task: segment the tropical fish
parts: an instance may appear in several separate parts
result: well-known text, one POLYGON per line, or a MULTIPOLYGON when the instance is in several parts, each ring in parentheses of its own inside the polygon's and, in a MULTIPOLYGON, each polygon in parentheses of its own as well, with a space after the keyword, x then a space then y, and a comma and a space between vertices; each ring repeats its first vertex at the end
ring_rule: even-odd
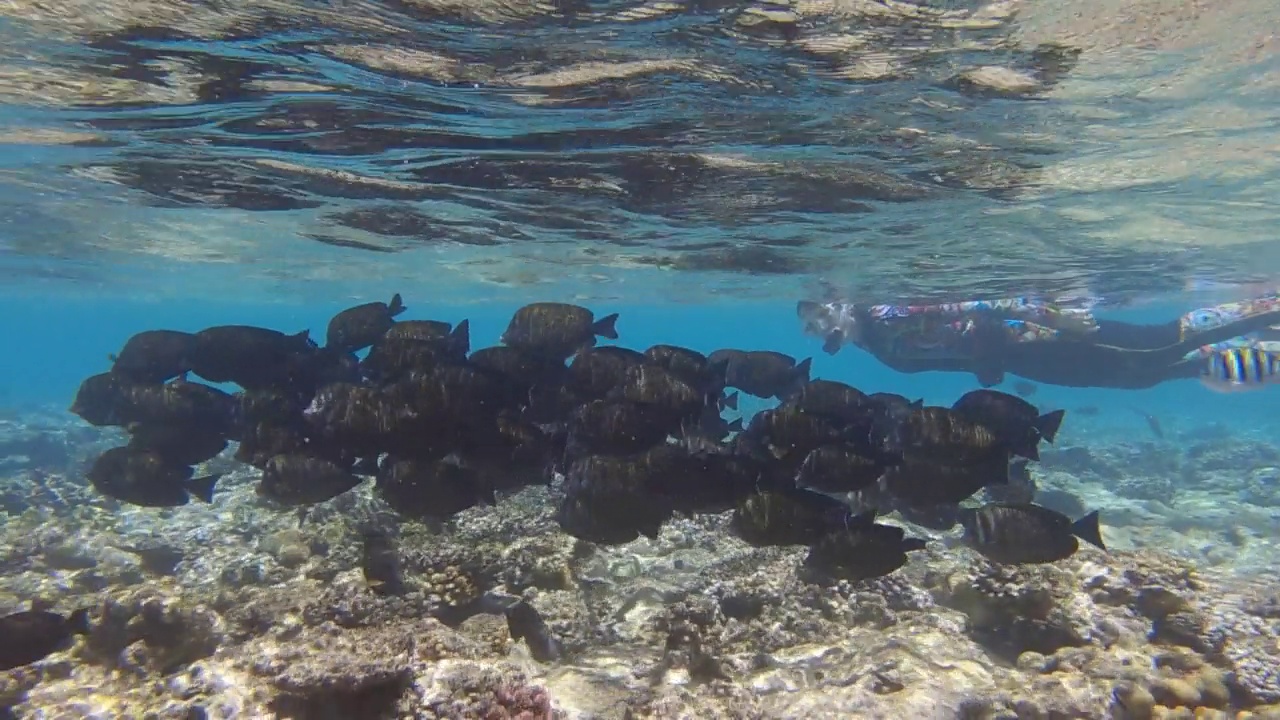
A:
POLYGON ((1202 383, 1211 389, 1221 392, 1236 392, 1258 389, 1280 381, 1280 354, 1255 348, 1234 348, 1218 352, 1208 358, 1205 370, 1201 377, 1202 383))

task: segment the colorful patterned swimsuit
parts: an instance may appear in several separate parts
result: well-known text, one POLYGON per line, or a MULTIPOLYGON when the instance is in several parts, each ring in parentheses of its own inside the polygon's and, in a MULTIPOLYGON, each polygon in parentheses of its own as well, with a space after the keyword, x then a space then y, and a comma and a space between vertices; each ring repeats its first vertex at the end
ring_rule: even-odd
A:
MULTIPOLYGON (((868 313, 876 328, 875 336, 881 351, 891 357, 906 359, 967 359, 972 356, 965 347, 976 328, 979 316, 993 314, 1000 318, 1010 342, 1018 343, 1084 339, 1097 330, 1097 321, 1088 310, 1063 308, 1047 303, 1039 303, 1026 298, 1008 298, 986 301, 973 301, 932 305, 879 305, 868 307, 868 313)), ((1194 310, 1179 318, 1180 338, 1184 341, 1204 332, 1259 314, 1280 311, 1280 295, 1273 294, 1259 298, 1194 310)), ((1188 360, 1202 359, 1221 350, 1239 347, 1257 347, 1273 351, 1280 350, 1280 341, 1261 339, 1256 332, 1202 347, 1185 354, 1188 360)))
POLYGON ((878 305, 868 308, 869 317, 876 326, 876 335, 882 351, 893 357, 905 359, 964 359, 971 355, 964 347, 978 325, 979 316, 993 314, 1000 319, 1011 343, 1054 341, 1080 332, 1089 333, 1096 329, 1096 322, 1087 311, 1064 309, 1052 305, 1036 303, 1026 298, 1009 298, 989 301, 972 301, 934 305, 878 305))

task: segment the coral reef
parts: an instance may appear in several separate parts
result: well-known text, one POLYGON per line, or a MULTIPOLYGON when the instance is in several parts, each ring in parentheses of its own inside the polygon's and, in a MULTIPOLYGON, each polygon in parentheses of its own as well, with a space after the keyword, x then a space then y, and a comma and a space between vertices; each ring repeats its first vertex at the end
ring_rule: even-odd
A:
MULTIPOLYGON (((297 718, 826 718, 1280 718, 1280 601, 1273 494, 1274 452, 1257 442, 1214 442, 1188 448, 1152 471, 1143 443, 1047 451, 1038 486, 1061 502, 1102 509, 1110 553, 1086 547, 1068 560, 1041 566, 995 566, 959 545, 955 534, 912 528, 932 541, 913 562, 890 576, 856 583, 814 584, 800 573, 804 548, 753 548, 728 534, 725 515, 676 518, 656 537, 606 549, 568 537, 550 520, 558 489, 535 486, 435 526, 404 522, 396 534, 405 587, 396 594, 374 592, 360 570, 362 530, 395 522, 366 486, 301 514, 272 507, 253 491, 253 472, 233 468, 220 484, 215 503, 162 511, 126 507, 84 491, 72 472, 46 470, 46 486, 76 504, 7 506, 0 514, 0 613, 43 597, 62 610, 92 607, 93 633, 36 665, 0 673, 0 707, 12 717, 297 718), (561 650, 556 660, 540 663, 502 613, 520 599, 536 611, 561 650), (1121 478, 1167 478, 1176 467, 1177 500, 1135 498, 1121 478)), ((20 468, 9 485, 22 486, 29 470, 20 468)))

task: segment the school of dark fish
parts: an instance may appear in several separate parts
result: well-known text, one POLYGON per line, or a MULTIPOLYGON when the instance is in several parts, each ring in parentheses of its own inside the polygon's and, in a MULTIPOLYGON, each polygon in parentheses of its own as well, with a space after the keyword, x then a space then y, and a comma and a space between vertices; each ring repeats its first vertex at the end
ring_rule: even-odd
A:
MULTIPOLYGON (((131 440, 98 456, 86 476, 97 491, 126 503, 160 508, 213 500, 217 475, 197 476, 193 468, 235 444, 234 459, 262 470, 257 492, 283 506, 303 507, 333 499, 373 476, 376 493, 403 518, 436 522, 529 485, 559 483, 562 494, 556 518, 565 533, 606 546, 655 536, 677 514, 731 512, 731 531, 752 546, 807 545, 803 571, 816 581, 855 581, 893 573, 926 544, 900 526, 878 522, 888 512, 936 530, 963 526, 965 542, 995 563, 1050 563, 1075 553, 1078 537, 1104 549, 1095 512, 1078 521, 1032 503, 1034 491, 1025 463, 1039 459, 1039 444, 1053 441, 1065 413, 1041 413, 1023 398, 993 390, 974 390, 946 408, 810 376, 810 362, 771 351, 724 349, 706 355, 687 348, 659 344, 641 351, 597 341, 618 339, 615 314, 597 318, 590 309, 562 303, 535 303, 518 309, 496 346, 472 350, 468 323, 398 319, 406 308, 399 297, 355 306, 331 318, 323 347, 305 331, 294 334, 245 325, 211 327, 194 333, 152 329, 130 337, 107 372, 84 379, 71 410, 92 425, 124 427, 131 440), (746 422, 724 420, 724 410, 736 410, 739 392, 778 402, 746 422), (980 507, 961 507, 986 488, 994 501, 980 507), (240 387, 234 395, 191 379, 240 387)), ((373 554, 394 565, 384 547, 373 554)))

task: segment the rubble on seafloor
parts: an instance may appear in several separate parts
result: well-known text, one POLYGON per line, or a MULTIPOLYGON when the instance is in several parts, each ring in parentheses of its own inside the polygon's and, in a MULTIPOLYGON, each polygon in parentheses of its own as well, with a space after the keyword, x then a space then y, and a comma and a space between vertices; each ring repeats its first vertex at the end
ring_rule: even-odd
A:
POLYGON ((1190 443, 1172 457, 1134 443, 1048 449, 1037 482, 1059 502, 1101 508, 1111 553, 1084 548, 1069 560, 1045 566, 993 566, 959 544, 954 533, 928 533, 930 548, 892 576, 853 585, 816 586, 797 577, 803 548, 751 548, 728 534, 724 515, 683 518, 668 524, 657 539, 601 549, 561 533, 552 519, 556 488, 528 488, 492 507, 471 508, 440 528, 404 523, 397 531, 406 587, 400 596, 373 593, 360 572, 360 526, 395 522, 364 487, 301 514, 272 507, 253 492, 254 472, 235 468, 223 479, 214 503, 161 511, 120 505, 86 490, 75 468, 95 451, 93 434, 41 425, 28 433, 69 440, 31 440, 11 421, 3 439, 15 448, 65 447, 62 453, 10 460, 0 514, 0 614, 41 598, 64 610, 93 607, 93 633, 42 662, 0 674, 0 717, 35 718, 785 718, 1280 718, 1280 580, 1274 564, 1280 452, 1265 443, 1239 440, 1190 443), (484 598, 493 593, 524 598, 539 612, 563 649, 559 661, 538 663, 484 598), (1174 496, 1139 489, 1163 479, 1171 480, 1174 496))

